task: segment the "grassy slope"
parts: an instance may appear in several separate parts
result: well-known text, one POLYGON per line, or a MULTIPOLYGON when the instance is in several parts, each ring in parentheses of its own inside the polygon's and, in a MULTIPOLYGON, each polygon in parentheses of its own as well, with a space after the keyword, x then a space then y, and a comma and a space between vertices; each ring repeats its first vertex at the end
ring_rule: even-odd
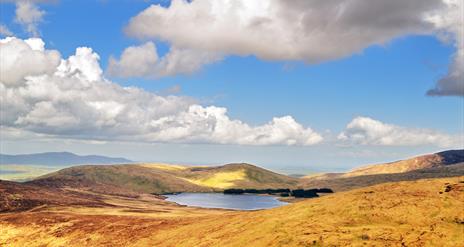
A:
POLYGON ((144 164, 140 165, 118 165, 96 166, 78 166, 64 169, 41 177, 30 182, 29 184, 56 187, 72 186, 81 188, 85 187, 97 192, 114 194, 115 193, 123 194, 129 191, 148 193, 193 192, 201 192, 220 191, 223 189, 231 187, 236 188, 286 188, 295 186, 298 182, 298 180, 247 164, 232 164, 216 167, 188 167, 176 166, 170 167, 165 165, 155 164, 144 164))
POLYGON ((103 166, 95 165, 79 166, 68 168, 52 173, 48 174, 30 182, 29 184, 40 185, 44 185, 50 187, 63 187, 67 186, 83 188, 87 188, 96 192, 114 194, 124 194, 129 191, 147 193, 164 193, 182 191, 190 191, 194 192, 201 191, 211 191, 211 189, 195 185, 177 177, 163 170, 136 165, 107 165, 103 166))
POLYGON ((458 164, 443 166, 421 169, 402 173, 384 174, 378 174, 349 177, 342 177, 314 178, 316 179, 310 178, 302 179, 299 186, 306 188, 327 187, 332 189, 335 191, 344 191, 388 182, 409 181, 427 178, 436 178, 449 177, 464 176, 464 163, 458 163, 458 164))
POLYGON ((250 212, 222 212, 205 210, 191 217, 191 211, 184 211, 168 217, 163 216, 166 209, 155 211, 148 211, 144 214, 131 215, 112 209, 103 210, 105 214, 96 214, 95 209, 73 208, 5 214, 0 214, 0 245, 17 246, 199 246, 324 246, 332 245, 349 246, 458 246, 464 242, 464 177, 423 180, 383 184, 308 200, 275 209, 250 212))
POLYGON ((350 177, 368 175, 380 174, 401 173, 427 168, 440 167, 461 162, 464 162, 464 150, 449 150, 447 151, 441 152, 433 154, 423 155, 408 159, 384 164, 380 164, 370 165, 358 168, 344 174, 340 177, 350 177))

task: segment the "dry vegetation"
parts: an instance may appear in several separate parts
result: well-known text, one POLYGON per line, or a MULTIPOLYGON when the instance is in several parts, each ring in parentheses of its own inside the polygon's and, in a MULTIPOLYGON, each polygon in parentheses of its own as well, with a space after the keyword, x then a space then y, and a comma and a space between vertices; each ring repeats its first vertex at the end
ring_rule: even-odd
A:
POLYGON ((360 169, 361 177, 339 174, 326 174, 299 179, 289 177, 246 164, 232 164, 215 167, 196 167, 160 164, 85 166, 72 167, 49 174, 27 183, 0 181, 0 246, 206 246, 464 246, 464 170, 463 151, 442 152, 439 160, 436 155, 411 160, 391 163, 378 167, 360 169), (339 192, 318 198, 303 200, 279 208, 255 211, 234 211, 180 206, 147 193, 220 191, 229 187, 265 189, 305 187, 303 188, 329 187, 339 192), (380 170, 389 174, 377 174, 380 170))
POLYGON ((28 183, 34 185, 52 187, 72 187, 85 188, 91 191, 100 193, 122 195, 130 191, 140 193, 154 193, 159 194, 177 192, 205 192, 220 191, 226 188, 232 187, 237 188, 256 188, 260 189, 275 188, 287 188, 296 186, 300 180, 279 174, 248 164, 230 164, 216 167, 186 166, 159 164, 141 164, 139 165, 93 165, 70 167, 38 178, 28 183))
POLYGON ((0 246, 7 246, 314 246, 461 246, 464 241, 464 177, 456 177, 392 183, 388 183, 311 199, 274 209, 248 212, 219 210, 210 210, 177 206, 149 196, 143 196, 135 199, 113 196, 100 196, 101 201, 106 205, 89 206, 81 205, 57 205, 43 206, 26 211, 0 214, 0 246))
POLYGON ((306 188, 327 187, 335 191, 344 191, 389 182, 410 181, 427 178, 436 178, 451 177, 464 176, 464 163, 458 163, 458 164, 436 167, 421 169, 403 173, 381 174, 367 175, 351 177, 342 177, 338 176, 334 177, 315 177, 303 178, 300 183, 299 186, 306 188))
POLYGON ((203 178, 193 179, 185 179, 188 181, 194 184, 202 186, 207 187, 222 189, 230 188, 236 186, 236 182, 244 180, 248 179, 247 178, 247 177, 245 169, 241 169, 234 171, 222 172, 218 172, 211 175, 203 178))

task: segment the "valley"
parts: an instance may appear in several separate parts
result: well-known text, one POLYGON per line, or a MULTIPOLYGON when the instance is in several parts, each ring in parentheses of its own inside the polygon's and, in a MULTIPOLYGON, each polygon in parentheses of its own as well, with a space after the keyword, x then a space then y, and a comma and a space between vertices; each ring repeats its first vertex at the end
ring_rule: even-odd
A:
POLYGON ((325 246, 335 242, 340 246, 421 246, 426 245, 457 246, 464 241, 464 167, 461 159, 454 159, 456 163, 450 162, 396 173, 330 177, 304 178, 298 179, 279 174, 248 164, 231 164, 215 167, 199 167, 148 163, 140 164, 93 166, 75 166, 47 174, 26 182, 0 181, 0 245, 11 246, 241 246, 325 246), (272 209, 244 211, 183 206, 166 200, 162 194, 181 192, 212 192, 221 193, 225 190, 260 191, 270 191, 283 188, 296 189, 331 188, 335 193, 308 199, 289 199, 292 203, 272 209))

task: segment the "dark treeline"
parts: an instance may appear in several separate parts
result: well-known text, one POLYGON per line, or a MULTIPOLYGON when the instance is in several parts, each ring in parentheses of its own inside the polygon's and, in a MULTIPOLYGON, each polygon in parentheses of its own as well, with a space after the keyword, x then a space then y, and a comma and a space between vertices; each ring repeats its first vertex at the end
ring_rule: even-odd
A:
POLYGON ((294 196, 292 197, 301 198, 309 198, 316 197, 320 196, 316 193, 333 193, 333 191, 329 188, 322 188, 318 189, 307 189, 309 190, 299 189, 294 190, 286 189, 228 189, 224 190, 224 194, 262 194, 279 195, 283 197, 294 196))

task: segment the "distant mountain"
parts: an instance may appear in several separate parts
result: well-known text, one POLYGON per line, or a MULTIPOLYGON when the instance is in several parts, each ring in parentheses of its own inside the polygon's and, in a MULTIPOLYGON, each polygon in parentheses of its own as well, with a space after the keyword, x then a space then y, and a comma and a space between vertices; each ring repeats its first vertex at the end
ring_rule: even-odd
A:
POLYGON ((126 163, 130 163, 133 161, 123 158, 117 158, 95 155, 87 155, 83 156, 74 154, 69 152, 47 152, 45 153, 28 154, 14 155, 0 154, 0 164, 24 164, 47 165, 55 166, 66 165, 91 164, 109 164, 126 163))

